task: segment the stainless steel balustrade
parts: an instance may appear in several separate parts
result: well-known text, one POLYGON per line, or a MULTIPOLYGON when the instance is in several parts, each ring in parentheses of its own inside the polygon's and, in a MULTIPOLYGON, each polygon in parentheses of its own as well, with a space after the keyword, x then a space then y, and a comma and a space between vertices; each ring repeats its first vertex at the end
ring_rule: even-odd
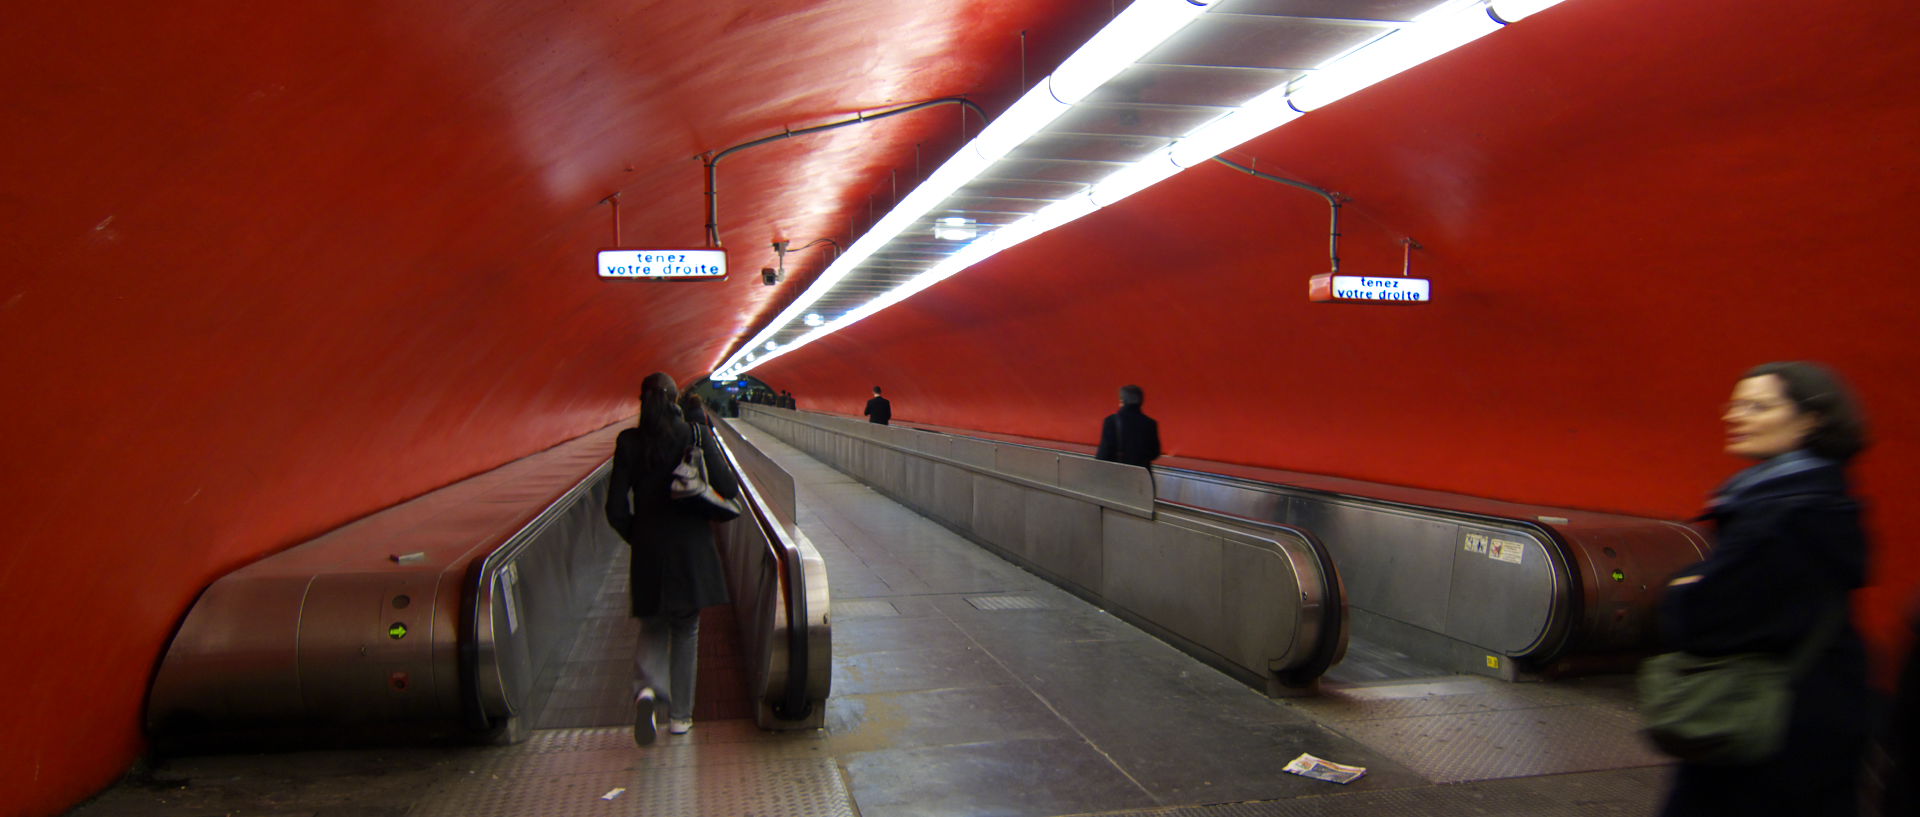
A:
MULTIPOLYGON (((1156 508, 1170 501, 1239 518, 1287 525, 1317 535, 1344 589, 1353 634, 1447 670, 1479 673, 1512 680, 1528 675, 1623 668, 1652 645, 1655 605, 1665 577, 1707 554, 1710 545, 1700 532, 1677 522, 1571 509, 1538 506, 1303 474, 1285 475, 1305 484, 1286 484, 1156 466, 1150 496, 1156 508)), ((882 441, 976 463, 985 463, 976 452, 991 447, 994 467, 1040 479, 1092 459, 1070 452, 904 429, 863 432, 858 422, 819 414, 759 410, 771 422, 834 427, 845 437, 882 441)), ((935 515, 952 526, 959 524, 951 513, 935 515)), ((1081 565, 1078 581, 1089 581, 1089 566, 1081 565)))
POLYGON ((1344 603, 1331 560, 1310 533, 1301 529, 1155 501, 1151 475, 1144 469, 1027 447, 827 416, 743 405, 742 418, 864 482, 1267 693, 1277 695, 1310 692, 1320 674, 1340 658, 1346 642, 1344 603))
POLYGON ((1341 491, 1286 485, 1180 469, 1156 468, 1157 488, 1164 497, 1248 517, 1301 526, 1323 537, 1347 586, 1356 634, 1448 669, 1513 679, 1525 673, 1571 671, 1625 664, 1651 645, 1654 609, 1664 577, 1703 557, 1709 547, 1702 534, 1681 523, 1572 509, 1533 506, 1344 480, 1341 491))
MULTIPOLYGON (((596 595, 621 540, 604 521, 614 426, 414 499, 237 570, 211 584, 188 613, 161 663, 149 696, 147 724, 157 738, 191 747, 257 739, 292 744, 453 736, 515 742, 527 734, 529 693, 596 595)), ((824 569, 809 543, 777 522, 782 501, 756 496, 784 476, 722 437, 730 461, 741 474, 748 513, 724 526, 723 548, 749 650, 764 726, 819 725, 830 669, 824 569)), ((792 515, 791 480, 785 480, 785 515, 792 515)))
POLYGON ((824 727, 825 702, 831 690, 831 636, 828 618, 830 598, 825 564, 816 549, 798 528, 793 479, 722 420, 716 424, 731 467, 741 482, 746 513, 726 526, 720 544, 745 651, 750 661, 749 681, 756 703, 756 723, 767 729, 798 729, 824 727))

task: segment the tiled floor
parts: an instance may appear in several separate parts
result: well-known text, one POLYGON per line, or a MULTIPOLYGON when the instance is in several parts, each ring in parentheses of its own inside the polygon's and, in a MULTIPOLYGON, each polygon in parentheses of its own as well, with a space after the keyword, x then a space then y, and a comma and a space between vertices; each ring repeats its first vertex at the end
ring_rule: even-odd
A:
MULTIPOLYGON (((609 696, 610 703, 550 704, 533 739, 519 746, 178 759, 74 812, 78 817, 245 815, 316 817, 320 815, 859 815, 863 817, 1044 817, 1125 811, 1136 816, 1651 814, 1666 773, 1634 735, 1630 697, 1621 678, 1518 685, 1466 676, 1423 677, 1404 657, 1355 649, 1352 664, 1320 697, 1275 702, 753 429, 740 427, 797 478, 802 529, 824 556, 830 574, 834 647, 833 694, 824 731, 766 734, 740 718, 707 712, 692 734, 635 749, 624 726, 591 726, 595 722, 625 723, 618 688, 633 637, 623 631, 616 585, 569 655, 575 671, 550 682, 557 691, 609 696), (1303 752, 1369 769, 1360 780, 1344 787, 1287 774, 1281 767, 1303 752)), ((703 644, 719 627, 703 624, 703 644)))

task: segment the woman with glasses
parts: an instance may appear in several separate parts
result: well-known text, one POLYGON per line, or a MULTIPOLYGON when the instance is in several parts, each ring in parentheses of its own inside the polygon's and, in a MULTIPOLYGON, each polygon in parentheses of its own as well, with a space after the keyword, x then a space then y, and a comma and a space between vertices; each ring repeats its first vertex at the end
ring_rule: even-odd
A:
POLYGON ((1680 764, 1663 815, 1796 815, 1857 815, 1855 788, 1869 729, 1865 649, 1851 622, 1850 593, 1864 583, 1868 545, 1861 524, 1861 508, 1850 492, 1846 467, 1868 442, 1857 401, 1839 377, 1822 365, 1779 361, 1751 369, 1736 384, 1724 414, 1726 452, 1755 462, 1726 482, 1711 499, 1704 519, 1714 526, 1716 543, 1712 555, 1670 580, 1661 604, 1661 630, 1672 648, 1704 657, 1759 652, 1789 657, 1804 647, 1812 658, 1791 685, 1792 702, 1784 748, 1774 756, 1750 765, 1680 764))

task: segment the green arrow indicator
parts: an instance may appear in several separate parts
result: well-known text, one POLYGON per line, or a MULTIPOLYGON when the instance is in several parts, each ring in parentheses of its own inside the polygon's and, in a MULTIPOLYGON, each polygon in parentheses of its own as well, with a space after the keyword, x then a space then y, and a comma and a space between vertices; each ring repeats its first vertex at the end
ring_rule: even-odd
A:
POLYGON ((389 627, 388 634, 391 638, 396 640, 404 638, 408 633, 408 628, 404 623, 396 622, 389 627))

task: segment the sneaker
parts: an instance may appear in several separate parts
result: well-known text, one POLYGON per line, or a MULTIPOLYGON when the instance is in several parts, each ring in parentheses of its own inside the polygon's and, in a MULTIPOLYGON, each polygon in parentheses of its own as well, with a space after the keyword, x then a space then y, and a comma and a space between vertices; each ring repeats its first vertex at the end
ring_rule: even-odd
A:
POLYGON ((656 708, 656 697, 653 688, 647 688, 642 690, 635 700, 634 729, 634 740, 638 746, 647 746, 653 744, 657 737, 656 708))
POLYGON ((690 717, 686 719, 672 718, 669 723, 669 732, 673 735, 684 735, 688 733, 692 727, 693 723, 690 717))

